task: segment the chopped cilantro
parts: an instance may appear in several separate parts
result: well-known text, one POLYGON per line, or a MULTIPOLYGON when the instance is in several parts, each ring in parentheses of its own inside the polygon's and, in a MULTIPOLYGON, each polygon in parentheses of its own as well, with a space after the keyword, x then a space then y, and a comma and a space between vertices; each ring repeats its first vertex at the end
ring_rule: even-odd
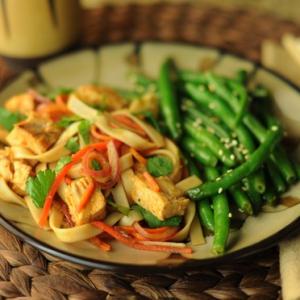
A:
POLYGON ((165 156, 157 155, 159 156, 154 156, 148 159, 147 162, 147 169, 152 176, 157 177, 162 176, 166 176, 172 173, 173 171, 173 163, 171 159, 165 156))
POLYGON ((67 117, 64 117, 57 122, 57 124, 59 127, 66 128, 72 124, 73 123, 77 121, 81 120, 81 118, 77 116, 71 116, 67 117))
POLYGON ((35 206, 39 208, 43 208, 45 200, 48 193, 55 179, 56 174, 55 171, 51 170, 52 169, 48 169, 43 171, 39 171, 35 177, 29 177, 29 178, 26 184, 26 191, 31 198, 35 206))
POLYGON ((97 171, 101 170, 101 166, 99 162, 95 159, 94 158, 91 162, 91 167, 92 165, 93 170, 97 171))
POLYGON ((71 153, 77 153, 80 148, 78 137, 73 137, 69 139, 65 146, 65 148, 71 151, 71 153))
POLYGON ((130 210, 130 209, 126 207, 121 205, 117 205, 110 197, 108 200, 108 204, 118 211, 122 214, 127 216, 129 214, 130 210))
POLYGON ((66 165, 72 161, 70 160, 72 160, 70 156, 64 156, 62 157, 61 157, 57 163, 55 168, 55 172, 56 174, 60 172, 64 167, 66 165))
POLYGON ((73 92, 73 89, 71 88, 64 87, 61 87, 57 88, 50 92, 46 95, 49 99, 54 100, 55 100, 56 97, 60 95, 67 95, 73 92))
POLYGON ((79 133, 83 140, 86 145, 89 144, 90 140, 90 129, 91 125, 90 121, 86 120, 82 120, 79 125, 78 129, 79 133))
POLYGON ((4 108, 0 107, 0 125, 2 125, 6 130, 11 131, 13 128, 14 124, 15 124, 25 119, 26 117, 23 115, 17 112, 11 112, 7 110, 4 108))
POLYGON ((176 227, 179 226, 182 220, 182 217, 180 216, 174 216, 167 219, 163 221, 159 220, 157 217, 147 210, 142 207, 138 205, 133 205, 132 208, 139 212, 143 217, 145 221, 148 225, 150 228, 154 228, 166 226, 176 227))

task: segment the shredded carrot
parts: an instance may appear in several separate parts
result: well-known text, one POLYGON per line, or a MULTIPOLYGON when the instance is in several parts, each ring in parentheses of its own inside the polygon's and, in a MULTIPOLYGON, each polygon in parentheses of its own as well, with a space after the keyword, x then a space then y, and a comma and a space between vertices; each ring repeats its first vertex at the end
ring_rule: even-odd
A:
POLYGON ((105 141, 108 141, 112 139, 111 137, 104 134, 97 132, 99 131, 97 127, 94 125, 92 125, 91 129, 91 133, 94 138, 105 141))
POLYGON ((66 107, 67 109, 66 103, 68 99, 68 95, 59 95, 55 98, 55 102, 58 106, 59 105, 63 107, 66 107))
POLYGON ((94 238, 90 238, 90 242, 96 246, 100 249, 106 252, 112 251, 110 250, 112 249, 111 245, 105 242, 98 237, 92 237, 94 238))
POLYGON ((156 181, 150 174, 150 173, 145 171, 144 173, 143 171, 143 175, 146 180, 146 181, 148 185, 153 191, 158 192, 160 191, 160 188, 156 181))
POLYGON ((79 162, 82 157, 89 151, 92 149, 99 150, 97 151, 102 151, 106 149, 107 147, 107 143, 105 142, 100 142, 102 143, 91 144, 80 150, 75 154, 72 156, 72 160, 69 164, 65 165, 63 169, 59 172, 52 185, 46 197, 42 212, 40 217, 39 224, 42 227, 44 227, 46 223, 53 201, 55 195, 61 183, 62 182, 69 171, 75 164, 79 162))
POLYGON ((64 181, 67 185, 70 185, 72 183, 72 179, 68 176, 65 176, 64 181))
POLYGON ((93 180, 91 180, 91 181, 83 195, 77 208, 77 211, 80 212, 87 204, 90 200, 94 192, 95 188, 95 184, 93 180))
POLYGON ((130 152, 137 161, 144 165, 146 165, 147 161, 138 151, 133 148, 130 148, 129 152, 130 150, 130 152))
POLYGON ((121 115, 113 115, 113 119, 120 123, 125 125, 126 126, 130 128, 140 135, 146 137, 147 135, 147 134, 142 127, 137 124, 132 120, 129 117, 121 115))
POLYGON ((192 248, 188 247, 179 248, 175 247, 158 245, 148 245, 142 244, 142 242, 134 238, 128 237, 127 237, 115 228, 104 223, 105 222, 98 221, 94 221, 96 222, 92 222, 92 225, 102 230, 110 235, 117 240, 126 245, 133 248, 141 250, 150 251, 156 251, 167 252, 184 254, 188 254, 192 253, 192 248))

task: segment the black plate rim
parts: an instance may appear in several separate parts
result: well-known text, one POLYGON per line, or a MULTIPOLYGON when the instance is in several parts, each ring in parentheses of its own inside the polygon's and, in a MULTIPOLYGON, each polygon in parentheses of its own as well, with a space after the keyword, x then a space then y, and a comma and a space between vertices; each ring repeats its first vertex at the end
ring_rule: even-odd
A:
MULTIPOLYGON (((163 265, 159 266, 155 265, 135 265, 124 263, 117 263, 104 261, 100 261, 69 253, 63 250, 60 250, 37 239, 23 231, 0 214, 0 225, 18 237, 23 241, 50 255, 70 262, 88 267, 93 268, 116 272, 147 274, 152 272, 167 273, 171 271, 181 272, 194 270, 207 265, 212 266, 231 262, 234 260, 246 257, 266 250, 278 244, 282 239, 292 235, 299 231, 300 233, 300 216, 289 224, 274 234, 261 241, 241 249, 225 255, 207 259, 188 259, 184 262, 179 264, 163 265)), ((178 41, 167 42, 153 39, 141 42, 134 42, 128 41, 105 44, 99 46, 120 45, 130 43, 134 44, 139 47, 141 44, 154 42, 164 44, 177 44, 215 50, 219 51, 220 55, 228 55, 248 61, 254 65, 254 73, 258 69, 266 71, 270 73, 284 82, 300 94, 300 87, 297 86, 284 76, 262 65, 261 63, 253 61, 238 54, 233 53, 221 47, 212 47, 198 43, 194 43, 178 41)), ((93 49, 93 47, 80 48, 63 54, 68 54, 86 49, 93 49)), ((14 76, 1 90, 11 82, 19 76, 14 76)))

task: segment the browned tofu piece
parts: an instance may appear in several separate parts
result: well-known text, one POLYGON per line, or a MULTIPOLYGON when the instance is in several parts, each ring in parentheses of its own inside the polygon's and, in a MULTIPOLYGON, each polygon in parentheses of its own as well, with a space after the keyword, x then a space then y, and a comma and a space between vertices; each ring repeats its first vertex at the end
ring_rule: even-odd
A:
POLYGON ((12 97, 5 102, 4 107, 8 110, 14 112, 19 112, 23 114, 28 114, 34 110, 34 107, 35 105, 33 96, 28 93, 24 93, 12 97))
POLYGON ((21 161, 13 161, 13 168, 14 170, 13 177, 11 180, 13 190, 17 193, 21 195, 26 195, 26 183, 30 175, 32 167, 21 161))
POLYGON ((31 114, 27 119, 15 125, 13 130, 9 134, 7 137, 7 142, 12 146, 18 146, 25 147, 37 154, 40 154, 44 152, 54 144, 57 140, 61 133, 61 129, 57 126, 50 120, 41 117, 35 114, 31 114))
POLYGON ((10 154, 8 149, 1 149, 0 152, 0 177, 2 177, 5 181, 9 182, 8 181, 12 180, 13 176, 13 170, 12 168, 10 154))
POLYGON ((106 202, 104 197, 100 189, 96 189, 88 204, 79 212, 78 212, 77 208, 84 194, 92 179, 88 177, 82 177, 82 178, 74 180, 68 185, 62 184, 59 189, 59 194, 62 199, 67 205, 71 216, 73 221, 76 225, 80 225, 88 223, 94 220, 99 220, 104 218, 106 213, 106 202))
POLYGON ((108 87, 102 87, 94 85, 83 85, 78 88, 75 93, 78 98, 82 101, 86 103, 91 106, 100 107, 101 107, 105 110, 116 110, 122 108, 124 105, 124 103, 120 95, 119 95, 112 89, 108 87))
MULTIPOLYGON (((173 216, 179 215, 183 215, 189 203, 189 199, 182 196, 182 191, 177 191, 176 187, 172 188, 173 192, 168 194, 161 190, 160 192, 156 192, 149 188, 149 187, 141 175, 134 175, 132 179, 133 183, 132 187, 131 194, 133 201, 141 206, 145 209, 149 211, 159 219, 164 220, 173 216)), ((168 184, 172 184, 169 181, 168 184)))

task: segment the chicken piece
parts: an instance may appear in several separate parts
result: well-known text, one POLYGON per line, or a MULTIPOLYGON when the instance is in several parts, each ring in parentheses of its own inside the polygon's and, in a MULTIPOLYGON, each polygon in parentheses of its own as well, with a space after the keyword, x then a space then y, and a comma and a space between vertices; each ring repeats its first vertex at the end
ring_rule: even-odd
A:
MULTIPOLYGON (((141 175, 133 175, 133 183, 132 187, 131 194, 133 201, 152 213, 154 215, 160 220, 164 220, 173 216, 179 215, 183 215, 189 203, 189 199, 183 197, 181 191, 177 191, 176 187, 172 187, 173 192, 167 194, 163 191, 157 192, 153 191, 146 183, 141 175)), ((168 184, 172 184, 169 181, 168 184)))
POLYGON ((45 118, 43 118, 35 114, 31 114, 27 119, 15 125, 13 130, 11 131, 7 137, 7 142, 12 146, 18 146, 25 147, 29 149, 36 154, 40 154, 44 152, 56 142, 61 133, 61 129, 57 126, 51 121, 45 118))
POLYGON ((95 107, 99 107, 109 111, 115 110, 119 109, 123 107, 124 103, 120 95, 117 94, 113 89, 106 87, 101 87, 94 85, 83 85, 78 88, 75 93, 78 98, 89 105, 95 107))
POLYGON ((9 149, 1 149, 0 152, 0 177, 1 177, 7 182, 12 180, 13 176, 13 170, 11 164, 11 159, 9 149))
POLYGON ((13 177, 11 181, 12 185, 12 189, 18 194, 23 196, 26 195, 26 183, 30 175, 32 167, 21 161, 13 161, 13 166, 14 170, 13 177))
POLYGON ((79 179, 74 180, 68 185, 64 184, 66 183, 61 184, 58 192, 63 201, 67 204, 69 211, 73 221, 76 225, 80 225, 88 223, 96 219, 104 219, 106 212, 106 202, 104 197, 100 190, 100 189, 95 190, 90 200, 86 206, 79 212, 78 212, 77 208, 84 194, 92 179, 89 177, 82 177, 79 179))
POLYGON ((28 114, 34 110, 35 105, 33 96, 28 93, 24 93, 12 97, 5 102, 4 107, 8 110, 14 112, 19 112, 23 114, 28 114))

